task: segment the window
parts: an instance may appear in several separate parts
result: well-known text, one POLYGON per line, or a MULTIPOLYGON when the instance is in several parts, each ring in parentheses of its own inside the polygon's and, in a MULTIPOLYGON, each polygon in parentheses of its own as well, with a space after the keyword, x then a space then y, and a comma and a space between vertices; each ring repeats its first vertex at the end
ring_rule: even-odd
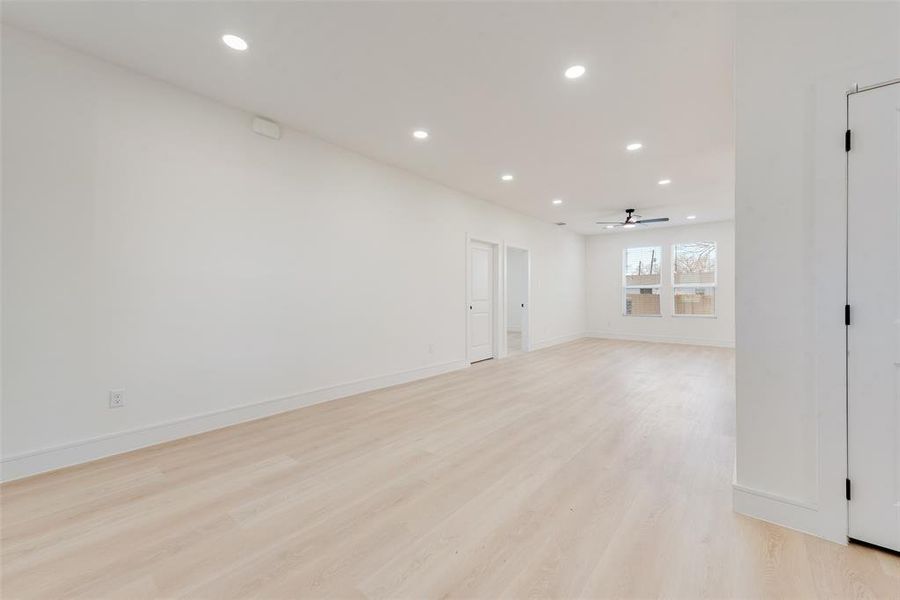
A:
POLYGON ((628 316, 660 316, 660 265, 661 247, 643 247, 641 248, 629 248, 624 251, 624 314, 628 316))
POLYGON ((674 316, 715 316, 715 296, 717 280, 717 248, 715 242, 693 242, 677 244, 673 247, 673 268, 672 272, 673 282, 674 316))

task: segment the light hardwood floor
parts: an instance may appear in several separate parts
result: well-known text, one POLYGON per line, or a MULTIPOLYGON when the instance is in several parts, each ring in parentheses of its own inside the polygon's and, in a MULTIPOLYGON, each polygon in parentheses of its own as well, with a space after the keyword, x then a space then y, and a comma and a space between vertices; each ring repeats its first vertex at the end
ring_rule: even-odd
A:
POLYGON ((582 340, 422 381, 343 399, 2 486, 2 588, 4 598, 116 597, 267 598, 608 597, 900 598, 900 558, 858 546, 844 547, 734 514, 730 508, 733 455, 733 352, 724 349, 597 340, 582 340))

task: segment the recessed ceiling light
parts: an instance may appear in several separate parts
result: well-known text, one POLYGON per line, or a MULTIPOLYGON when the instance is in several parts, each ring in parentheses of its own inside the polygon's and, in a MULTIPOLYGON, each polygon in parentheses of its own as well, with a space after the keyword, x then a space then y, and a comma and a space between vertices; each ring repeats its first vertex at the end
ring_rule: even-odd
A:
POLYGON ((642 143, 636 142, 632 143, 631 143, 626 146, 626 150, 631 151, 636 151, 642 148, 642 143))
POLYGON ((412 134, 414 138, 419 139, 425 139, 429 137, 429 133, 425 130, 415 130, 412 134))
POLYGON ((558 198, 552 200, 552 204, 557 205, 561 205, 563 202, 563 200, 558 198))
POLYGON ((515 178, 512 174, 504 174, 501 176, 501 180, 506 182, 511 181, 515 178))
POLYGON ((605 228, 608 229, 613 229, 614 227, 614 225, 606 225, 605 228))
POLYGON ((659 186, 660 185, 667 185, 671 183, 671 180, 669 179, 662 179, 658 181, 659 186))
POLYGON ((697 218, 696 215, 690 215, 686 217, 689 220, 693 220, 697 218))
POLYGON ((573 65, 566 69, 565 73, 565 77, 571 79, 575 79, 579 78, 585 74, 586 70, 585 66, 579 65, 573 65))
POLYGON ((636 226, 637 225, 633 223, 629 223, 624 225, 623 224, 623 228, 635 228, 636 226))
POLYGON ((247 50, 248 46, 247 42, 242 38, 236 35, 230 34, 226 34, 221 37, 223 43, 234 50, 243 51, 247 50))

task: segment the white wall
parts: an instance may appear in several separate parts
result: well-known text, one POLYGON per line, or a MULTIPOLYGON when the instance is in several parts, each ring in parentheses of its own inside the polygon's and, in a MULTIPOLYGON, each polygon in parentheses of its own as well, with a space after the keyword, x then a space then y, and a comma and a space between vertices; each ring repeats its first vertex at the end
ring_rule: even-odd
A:
POLYGON ((739 3, 737 11, 736 68, 736 134, 737 346, 736 359, 737 425, 735 509, 743 512, 838 541, 846 541, 847 526, 844 487, 846 465, 844 352, 845 178, 845 93, 853 83, 865 84, 900 77, 900 3, 739 3), (772 292, 777 290, 779 302, 772 302, 772 292))
POLYGON ((507 331, 521 331, 522 319, 522 304, 527 302, 528 275, 527 252, 514 248, 507 248, 507 331))
POLYGON ((587 249, 587 292, 588 328, 592 336, 608 338, 727 346, 734 346, 734 222, 726 221, 693 225, 628 231, 624 230, 589 237, 587 249), (716 317, 674 317, 671 281, 671 246, 677 242, 717 241, 718 281, 716 293, 716 317), (625 247, 662 246, 660 302, 662 317, 623 316, 622 260, 625 247))
POLYGON ((536 347, 580 336, 585 332, 585 242, 581 236, 476 199, 288 129, 279 142, 251 133, 250 115, 6 27, 2 39, 3 114, 3 475, 9 478, 241 420, 465 365, 465 234, 528 244, 533 257, 533 334, 536 347), (126 408, 107 409, 107 390, 126 388, 126 408))

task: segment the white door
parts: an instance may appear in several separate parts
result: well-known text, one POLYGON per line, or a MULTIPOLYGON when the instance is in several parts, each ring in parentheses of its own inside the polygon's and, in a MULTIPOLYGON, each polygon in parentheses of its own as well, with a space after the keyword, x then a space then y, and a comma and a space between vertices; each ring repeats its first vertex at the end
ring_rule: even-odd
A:
POLYGON ((847 328, 848 358, 848 476, 850 480, 849 534, 851 538, 900 551, 900 83, 849 95, 848 119, 851 132, 851 148, 848 153, 848 300, 850 307, 850 323, 847 328))
POLYGON ((468 358, 470 363, 492 358, 494 354, 493 350, 494 310, 494 265, 493 246, 484 243, 472 241, 469 248, 469 316, 468 320, 469 348, 468 358))

